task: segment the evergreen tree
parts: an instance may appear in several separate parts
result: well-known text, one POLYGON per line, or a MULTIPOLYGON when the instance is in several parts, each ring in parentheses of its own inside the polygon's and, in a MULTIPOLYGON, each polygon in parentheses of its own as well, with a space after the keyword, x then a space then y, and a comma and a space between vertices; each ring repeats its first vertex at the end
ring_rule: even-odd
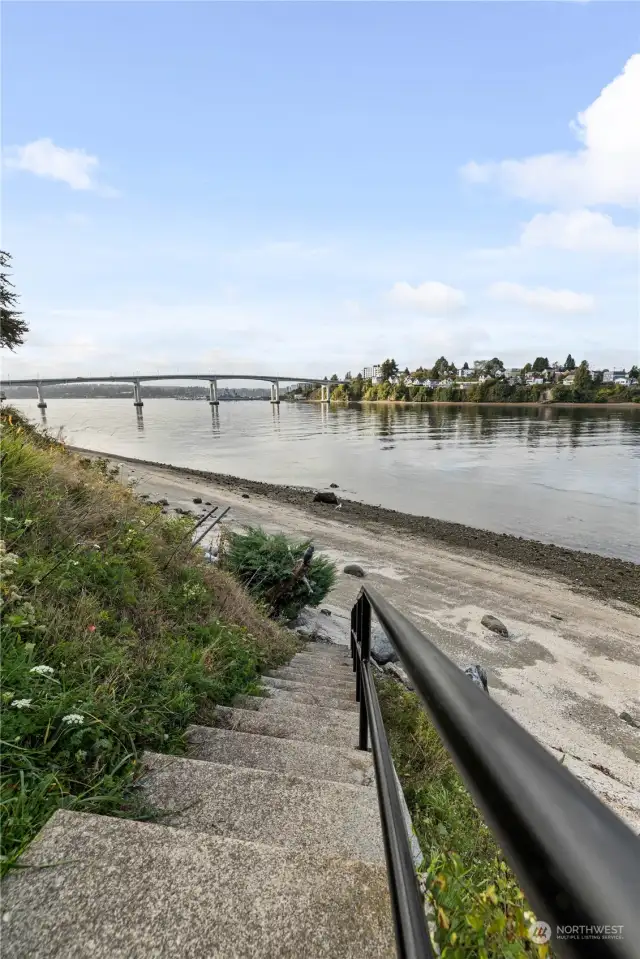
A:
POLYGON ((564 365, 566 370, 570 370, 571 371, 575 370, 576 366, 575 360, 570 353, 567 357, 564 365))
POLYGON ((29 328, 27 323, 23 320, 21 311, 17 310, 18 296, 14 291, 14 286, 9 279, 9 275, 7 271, 11 269, 11 255, 4 251, 0 251, 0 346, 13 350, 22 343, 29 328))

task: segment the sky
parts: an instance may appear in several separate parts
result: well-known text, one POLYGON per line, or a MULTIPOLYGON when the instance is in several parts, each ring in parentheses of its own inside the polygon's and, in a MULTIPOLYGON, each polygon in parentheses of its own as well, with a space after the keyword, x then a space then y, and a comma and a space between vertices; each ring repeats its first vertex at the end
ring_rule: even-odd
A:
POLYGON ((403 368, 429 367, 441 353, 459 363, 498 355, 510 367, 544 356, 562 362, 569 352, 599 368, 637 363, 639 351, 638 208, 640 189, 640 8, 636 3, 598 2, 231 2, 9 2, 2 9, 2 247, 13 255, 13 277, 30 330, 25 346, 2 356, 3 377, 216 372, 319 376, 352 372, 392 355, 403 368))

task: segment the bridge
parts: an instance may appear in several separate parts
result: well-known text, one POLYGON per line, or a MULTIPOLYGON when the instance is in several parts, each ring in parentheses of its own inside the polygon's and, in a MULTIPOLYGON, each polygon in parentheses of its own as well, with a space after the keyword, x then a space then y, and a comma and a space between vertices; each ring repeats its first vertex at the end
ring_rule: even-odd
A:
POLYGON ((331 387, 348 382, 345 380, 329 381, 325 378, 295 377, 248 374, 221 374, 213 373, 191 374, 159 374, 92 377, 66 377, 23 379, 10 379, 0 384, 0 388, 19 386, 35 386, 38 398, 38 408, 45 410, 47 405, 44 396, 43 386, 84 383, 129 383, 133 385, 134 406, 139 409, 143 406, 141 383, 148 382, 195 380, 209 382, 209 402, 211 406, 218 406, 218 382, 224 380, 267 382, 271 384, 271 403, 280 404, 280 383, 297 383, 321 386, 321 402, 329 402, 331 387))

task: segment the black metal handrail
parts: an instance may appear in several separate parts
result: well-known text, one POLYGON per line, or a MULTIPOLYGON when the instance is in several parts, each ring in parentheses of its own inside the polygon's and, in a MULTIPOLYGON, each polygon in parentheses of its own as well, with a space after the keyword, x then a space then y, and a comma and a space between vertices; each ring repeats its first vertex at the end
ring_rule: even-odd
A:
POLYGON ((364 586, 351 614, 351 649, 356 675, 356 697, 360 704, 360 749, 366 749, 370 733, 385 848, 398 955, 402 959, 423 959, 433 954, 412 860, 397 783, 370 668, 371 611, 372 607, 461 775, 502 848, 539 918, 550 924, 554 948, 563 958, 640 959, 640 843, 631 830, 586 788, 508 714, 492 700, 407 619, 371 587, 364 586), (552 930, 564 927, 596 928, 610 926, 622 927, 621 938, 577 938, 555 938, 552 930))

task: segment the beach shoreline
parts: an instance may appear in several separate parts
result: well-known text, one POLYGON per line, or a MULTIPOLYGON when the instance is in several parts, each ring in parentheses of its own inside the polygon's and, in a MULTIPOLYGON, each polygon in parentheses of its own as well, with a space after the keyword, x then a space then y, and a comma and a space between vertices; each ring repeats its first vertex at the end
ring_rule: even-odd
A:
POLYGON ((68 447, 75 452, 148 467, 164 471, 170 476, 203 480, 222 490, 243 493, 269 500, 278 505, 301 509, 315 517, 323 517, 347 525, 354 525, 373 534, 381 532, 412 536, 434 544, 478 554, 487 554, 492 558, 517 564, 533 572, 550 574, 578 589, 583 589, 608 601, 612 600, 640 608, 640 565, 629 561, 573 549, 430 517, 401 512, 388 508, 342 498, 339 489, 335 490, 341 508, 313 501, 315 488, 274 484, 240 477, 76 447, 68 447))

